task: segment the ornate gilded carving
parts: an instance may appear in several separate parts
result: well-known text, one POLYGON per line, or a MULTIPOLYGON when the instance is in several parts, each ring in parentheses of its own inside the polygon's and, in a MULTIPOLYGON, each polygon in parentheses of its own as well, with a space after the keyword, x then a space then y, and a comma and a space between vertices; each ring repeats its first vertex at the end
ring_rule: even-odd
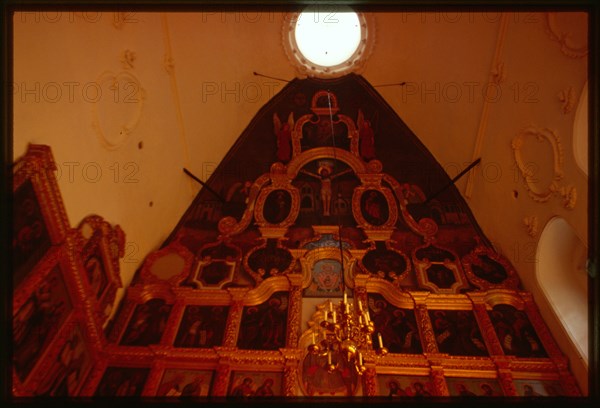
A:
POLYGON ((423 237, 426 242, 430 242, 434 240, 434 237, 438 230, 438 227, 436 223, 433 219, 424 217, 417 222, 409 212, 407 208, 408 200, 409 195, 413 193, 410 184, 401 184, 391 176, 386 174, 383 174, 382 180, 389 184, 394 192, 400 207, 400 212, 407 226, 412 230, 423 237))
POLYGON ((223 346, 226 347, 235 347, 237 343, 238 331, 240 327, 243 309, 243 300, 234 300, 230 307, 230 309, 224 335, 223 346))
POLYGON ((373 367, 368 367, 362 377, 363 393, 364 396, 373 396, 377 395, 376 378, 376 369, 373 367))
POLYGON ((511 372, 507 370, 498 370, 498 379, 505 396, 516 396, 518 395, 515 387, 513 381, 511 372))
POLYGON ((495 331, 484 304, 478 302, 474 302, 473 310, 481 332, 485 342, 488 350, 491 355, 504 355, 503 351, 495 331))
POLYGON ((391 190, 380 185, 380 179, 372 178, 363 175, 360 180, 364 183, 359 187, 354 189, 352 201, 352 210, 354 217, 361 227, 365 229, 365 233, 369 236, 371 229, 375 232, 384 231, 390 231, 389 236, 397 221, 398 213, 394 196, 391 190))
POLYGON ((298 342, 300 326, 302 299, 302 292, 300 286, 292 286, 290 293, 287 329, 287 339, 286 344, 288 348, 293 348, 298 347, 298 342))
POLYGON ((243 265, 246 271, 255 281, 258 286, 266 279, 291 273, 295 266, 295 259, 289 250, 282 245, 281 238, 277 239, 265 239, 262 245, 259 245, 248 251, 243 260, 243 265))
POLYGON ((417 319, 418 326, 420 331, 423 348, 425 354, 430 353, 438 353, 438 349, 437 344, 429 316, 427 312, 427 307, 423 304, 417 304, 415 308, 415 312, 417 319))
POLYGON ((526 313, 529 320, 533 326, 548 355, 552 358, 562 358, 563 354, 543 320, 535 303, 531 294, 527 292, 519 292, 524 301, 524 310, 526 313))
POLYGON ((156 251, 150 253, 145 259, 136 284, 158 284, 165 283, 174 286, 178 285, 190 274, 194 260, 193 254, 184 246, 178 242, 174 242, 156 251))
POLYGON ((399 289, 401 283, 409 274, 412 269, 410 259, 403 253, 393 246, 396 242, 392 240, 386 240, 384 250, 382 243, 372 243, 370 249, 364 252, 363 256, 359 257, 358 263, 363 270, 369 273, 371 277, 383 279, 390 282, 399 289))
POLYGON ((227 396, 227 388, 230 374, 231 370, 229 365, 227 361, 227 363, 221 363, 216 367, 216 371, 214 383, 212 391, 213 396, 227 396))
POLYGON ((427 244, 417 247, 412 252, 412 259, 418 282, 420 287, 436 293, 460 293, 460 291, 469 287, 464 275, 458 255, 450 249, 427 243, 427 244))
POLYGON ((436 366, 431 366, 431 378, 433 385, 434 391, 434 395, 441 396, 446 396, 450 395, 444 376, 444 368, 436 366))
POLYGON ((296 396, 296 387, 298 380, 298 372, 297 361, 287 364, 284 369, 284 382, 283 389, 284 387, 283 394, 285 396, 296 396))
POLYGON ((533 200, 540 203, 547 202, 553 195, 562 198, 564 207, 571 210, 575 207, 577 199, 577 192, 574 186, 559 185, 564 176, 563 167, 563 148, 560 139, 554 132, 547 128, 539 129, 533 126, 528 126, 519 132, 512 142, 512 147, 515 160, 518 168, 523 177, 528 193, 533 200), (529 163, 523 160, 521 150, 526 137, 534 137, 539 141, 545 141, 549 143, 552 148, 553 154, 553 173, 552 180, 549 185, 544 188, 538 187, 535 182, 536 176, 529 163))
MULTIPOLYGON (((36 200, 43 218, 44 223, 43 227, 47 229, 51 243, 55 245, 63 242, 69 227, 69 221, 62 200, 54 172, 57 168, 49 146, 43 145, 29 144, 25 155, 13 164, 13 196, 18 200, 18 195, 26 189, 33 189, 33 197, 27 197, 31 194, 25 194, 24 202, 14 201, 17 206, 28 204, 32 200, 36 200)), ((18 246, 20 242, 19 231, 14 231, 17 236, 15 241, 18 246)), ((32 204, 24 208, 29 208, 36 205, 32 204)), ((14 252, 19 248, 13 248, 14 252)), ((20 209, 16 206, 15 210, 20 209)))
POLYGON ((519 285, 519 280, 517 272, 506 258, 489 247, 480 243, 470 252, 462 258, 462 263, 466 276, 471 283, 482 290, 503 289, 507 288, 512 289, 517 289, 519 285))

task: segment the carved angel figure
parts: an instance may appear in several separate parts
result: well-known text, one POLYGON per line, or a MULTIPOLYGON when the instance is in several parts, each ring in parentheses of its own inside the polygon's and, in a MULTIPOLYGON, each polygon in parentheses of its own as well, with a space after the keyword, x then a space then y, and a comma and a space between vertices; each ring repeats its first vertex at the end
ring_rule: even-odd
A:
POLYGON ((357 123, 359 132, 359 146, 360 154, 361 158, 367 162, 375 158, 374 132, 371 125, 370 121, 365 119, 363 113, 359 108, 358 113, 357 123))
POLYGON ((294 124, 293 112, 291 112, 288 117, 288 122, 282 123, 277 113, 273 114, 274 131, 277 138, 277 151, 276 156, 278 161, 285 163, 290 162, 292 150, 291 145, 291 134, 294 124))

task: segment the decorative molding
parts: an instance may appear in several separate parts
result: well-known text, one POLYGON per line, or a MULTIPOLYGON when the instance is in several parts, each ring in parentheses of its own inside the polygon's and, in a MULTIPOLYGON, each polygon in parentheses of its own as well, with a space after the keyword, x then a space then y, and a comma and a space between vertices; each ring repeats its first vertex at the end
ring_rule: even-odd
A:
POLYGON ((562 105, 561 108, 563 114, 569 114, 574 108, 577 101, 576 100, 573 88, 574 87, 570 86, 569 87, 560 91, 557 96, 562 105))
POLYGON ((501 61, 497 61, 493 68, 491 72, 491 77, 492 81, 494 84, 499 85, 505 81, 507 76, 504 62, 501 61))
MULTIPOLYGON (((116 73, 109 71, 105 71, 97 78, 95 82, 98 92, 95 103, 92 103, 92 125, 97 135, 102 146, 108 150, 113 151, 121 148, 130 135, 137 127, 141 118, 145 103, 146 93, 137 77, 128 71, 123 71, 116 73), (115 135, 105 129, 105 124, 101 118, 100 108, 104 106, 109 107, 118 106, 122 111, 126 106, 135 108, 129 113, 128 119, 116 124, 120 127, 114 130, 115 135), (103 95, 102 91, 105 86, 112 91, 103 95)), ((109 114, 111 123, 116 123, 119 119, 109 114)))
MULTIPOLYGON (((483 106, 475 141, 475 145, 471 161, 475 161, 477 158, 481 157, 481 153, 486 135, 490 105, 495 102, 495 93, 498 91, 497 86, 504 80, 506 76, 503 63, 500 59, 502 55, 505 38, 510 17, 508 13, 501 13, 498 35, 496 41, 494 56, 492 61, 489 79, 490 84, 495 84, 496 86, 486 86, 486 90, 483 101, 483 106)), ((471 198, 474 186, 475 178, 474 176, 475 172, 469 172, 464 194, 465 198, 471 198)))
POLYGON ((538 233, 539 229, 539 221, 537 216, 533 215, 534 216, 527 216, 523 218, 523 223, 526 229, 528 235, 532 237, 536 237, 538 233))
MULTIPOLYGON (((584 44, 579 44, 573 40, 573 33, 566 31, 562 31, 556 19, 556 13, 552 12, 547 12, 545 17, 545 30, 551 40, 558 42, 561 52, 568 57, 575 59, 582 58, 588 55, 588 45, 586 41, 584 44)), ((585 37, 584 41, 588 39, 585 37)))
POLYGON ((564 177, 563 168, 564 155, 561 140, 553 131, 547 128, 539 129, 532 125, 521 130, 513 140, 511 145, 516 163, 524 179, 525 185, 530 196, 534 201, 541 203, 547 202, 553 196, 557 196, 563 198, 563 206, 568 209, 574 209, 577 199, 577 190, 573 185, 565 186, 559 184, 564 177), (535 185, 533 171, 528 167, 526 162, 523 160, 521 150, 526 137, 534 137, 539 141, 547 141, 553 149, 553 175, 552 180, 549 185, 542 189, 535 185))
POLYGON ((134 63, 137 58, 136 54, 135 52, 128 49, 123 50, 120 55, 120 60, 122 68, 125 69, 133 69, 134 67, 134 63))

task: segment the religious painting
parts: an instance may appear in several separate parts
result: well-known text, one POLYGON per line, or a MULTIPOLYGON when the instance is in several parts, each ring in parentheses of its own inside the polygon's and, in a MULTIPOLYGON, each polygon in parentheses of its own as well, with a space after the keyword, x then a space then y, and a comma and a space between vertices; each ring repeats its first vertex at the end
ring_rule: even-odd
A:
POLYGON ((378 334, 381 334, 383 345, 392 353, 422 354, 422 347, 414 311, 410 309, 403 309, 393 306, 379 294, 369 294, 368 300, 370 317, 375 326, 375 330, 372 341, 374 346, 378 348, 378 334))
MULTIPOLYGON (((349 149, 350 145, 348 135, 348 128, 346 124, 337 118, 332 121, 328 113, 318 116, 317 122, 309 121, 304 121, 304 125, 302 129, 302 134, 301 143, 302 151, 318 147, 336 147, 345 149, 349 149)), ((321 96, 320 99, 325 99, 327 96, 321 96)))
POLYGON ((99 242, 102 234, 102 230, 96 230, 93 236, 81 253, 85 256, 83 261, 85 274, 94 294, 96 299, 100 299, 108 284, 108 279, 101 248, 99 242))
POLYGON ((196 397, 200 396, 204 397, 209 395, 213 377, 213 371, 209 370, 175 369, 166 369, 163 374, 160 384, 157 391, 156 396, 165 397, 196 397))
POLYGON ((366 222, 375 226, 381 226, 385 224, 389 217, 389 206, 386 198, 379 190, 367 190, 361 195, 360 206, 362 214, 366 222))
POLYGON ((502 282, 507 279, 508 275, 506 271, 503 266, 486 255, 481 255, 483 256, 479 256, 479 262, 473 262, 471 265, 471 269, 474 275, 490 283, 494 284, 498 284, 502 282))
POLYGON ((476 396, 489 397, 498 397, 504 395, 502 390, 497 380, 496 379, 482 378, 448 378, 447 376, 446 381, 449 392, 451 396, 470 397, 476 396))
POLYGON ((51 246, 51 239, 31 180, 26 180, 16 190, 13 195, 14 205, 14 232, 12 245, 13 265, 13 283, 14 287, 18 286, 41 259, 51 246))
POLYGON ((502 347, 504 354, 527 358, 548 357, 538 336, 524 311, 520 311, 510 305, 503 304, 499 304, 494 306, 492 311, 489 312, 490 318, 502 347))
POLYGON ((469 284, 464 277, 461 265, 457 254, 450 249, 441 247, 428 243, 413 250, 412 256, 418 282, 421 288, 430 290, 435 293, 461 293, 462 290, 469 288, 469 284))
POLYGON ((292 263, 293 257, 289 250, 278 246, 277 239, 267 239, 266 243, 262 246, 257 248, 250 252, 244 262, 246 269, 255 281, 257 285, 264 280, 270 277, 279 275, 287 271, 290 267, 292 263))
POLYGON ((197 273, 194 279, 195 282, 200 284, 200 287, 215 288, 222 288, 224 284, 232 281, 234 272, 235 270, 236 262, 219 260, 211 260, 207 261, 199 261, 197 265, 197 273))
POLYGON ((469 253, 462 258, 462 263, 467 278, 478 288, 485 290, 496 288, 517 289, 519 285, 519 280, 517 272, 507 259, 498 253, 492 248, 479 244, 469 253))
POLYGON ((270 192, 264 203, 263 215, 266 221, 271 224, 278 224, 284 221, 289 215, 291 208, 292 197, 288 191, 280 189, 270 192))
POLYGON ((266 302, 258 305, 244 307, 242 317, 238 338, 237 346, 241 349, 266 350, 277 350, 286 345, 287 329, 288 293, 284 292, 277 292, 270 297, 266 302))
POLYGON ((261 397, 280 396, 283 394, 282 389, 283 388, 282 373, 278 372, 235 371, 231 374, 228 396, 237 397, 261 397))
POLYGON ((304 297, 333 297, 342 295, 342 267, 340 262, 335 259, 322 259, 314 262, 312 269, 312 279, 310 284, 304 291, 304 297))
POLYGON ((174 345, 175 347, 194 348, 209 348, 222 345, 229 307, 230 306, 199 306, 191 305, 186 307, 177 334, 174 345))
POLYGON ((119 344, 129 346, 146 346, 159 343, 161 338, 171 311, 172 305, 167 305, 164 299, 151 299, 145 303, 137 305, 123 335, 119 344))
POLYGON ((360 262, 364 268, 372 275, 386 280, 397 285, 399 285, 402 280, 406 278, 411 268, 410 262, 407 256, 398 251, 386 247, 383 242, 377 240, 375 249, 372 249, 367 252, 360 262))
MULTIPOLYGON (((329 217, 333 215, 342 215, 337 212, 340 208, 331 203, 337 198, 347 199, 352 192, 356 182, 347 183, 347 178, 341 179, 341 177, 353 173, 353 169, 348 167, 348 165, 340 161, 330 160, 318 160, 310 163, 299 170, 298 176, 298 180, 306 182, 305 187, 308 185, 312 186, 311 190, 320 193, 314 195, 314 202, 320 203, 320 208, 322 217, 329 217), (337 182, 334 189, 333 181, 340 178, 337 182), (338 195, 334 198, 334 190, 338 195)), ((306 221, 312 220, 314 221, 321 220, 324 218, 318 217, 302 219, 306 221)))
POLYGON ((316 355, 311 353, 307 353, 302 363, 302 389, 306 396, 355 396, 359 383, 359 376, 355 368, 349 365, 346 359, 337 352, 332 352, 330 356, 326 354, 322 355, 316 355), (336 369, 330 372, 327 368, 330 360, 336 369))
POLYGON ((150 371, 150 368, 126 367, 108 367, 105 371, 94 395, 100 397, 111 397, 140 396, 150 371))
POLYGON ((16 312, 13 318, 13 359, 15 371, 20 380, 24 381, 30 373, 32 369, 69 315, 73 307, 59 266, 56 265, 37 288, 34 292, 16 312))
POLYGON ((433 384, 428 377, 424 376, 389 375, 389 374, 377 374, 377 395, 382 396, 395 397, 429 397, 435 395, 433 384))
POLYGON ((442 264, 432 264, 426 271, 427 276, 429 281, 435 284, 438 288, 443 289, 451 289, 452 285, 456 283, 456 279, 453 271, 442 264))
POLYGON ((429 310, 429 313, 439 351, 442 353, 447 353, 451 355, 476 356, 487 356, 488 354, 484 341, 472 311, 468 310, 429 310))
POLYGON ((513 382, 518 395, 522 397, 542 397, 565 396, 566 394, 560 382, 561 381, 543 380, 514 380, 513 382))
POLYGON ((80 327, 76 326, 56 356, 53 360, 52 364, 41 381, 34 395, 45 396, 53 396, 70 397, 78 395, 79 390, 82 384, 92 366, 92 360, 81 331, 80 327))
POLYGON ((289 162, 292 156, 292 131, 294 127, 294 116, 293 111, 289 113, 287 122, 282 122, 277 113, 273 113, 273 122, 274 132, 277 138, 277 150, 276 157, 277 161, 284 163, 289 162))

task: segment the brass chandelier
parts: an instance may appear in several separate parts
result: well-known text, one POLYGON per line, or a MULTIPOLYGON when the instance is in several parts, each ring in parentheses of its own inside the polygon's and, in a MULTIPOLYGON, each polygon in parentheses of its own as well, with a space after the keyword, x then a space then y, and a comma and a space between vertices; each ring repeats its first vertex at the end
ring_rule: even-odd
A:
MULTIPOLYGON (((312 332, 312 341, 307 350, 314 355, 327 357, 326 370, 331 373, 338 368, 339 360, 333 356, 345 359, 349 366, 353 367, 360 376, 367 370, 364 364, 363 354, 372 347, 372 336, 376 328, 370 317, 367 307, 362 305, 360 299, 355 300, 358 306, 356 310, 353 303, 348 302, 347 295, 344 291, 344 298, 336 305, 329 300, 328 308, 325 312, 324 317, 319 323, 320 328, 312 332)), ((382 357, 389 351, 384 347, 381 333, 377 333, 378 347, 375 352, 382 357)))

